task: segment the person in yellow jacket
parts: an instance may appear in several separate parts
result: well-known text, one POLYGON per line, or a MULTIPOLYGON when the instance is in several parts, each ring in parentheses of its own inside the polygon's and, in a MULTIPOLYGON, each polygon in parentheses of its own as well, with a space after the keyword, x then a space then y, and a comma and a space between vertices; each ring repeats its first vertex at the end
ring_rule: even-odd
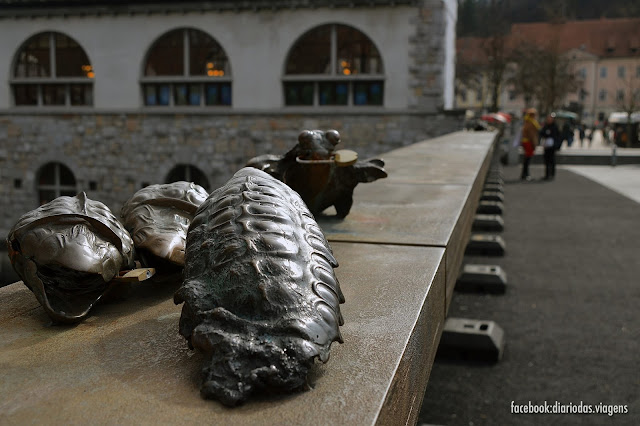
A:
POLYGON ((522 170, 521 179, 529 181, 531 177, 529 173, 529 166, 531 159, 534 155, 535 149, 538 143, 538 137, 540 126, 536 119, 537 115, 537 110, 534 108, 528 108, 525 112, 521 138, 521 145, 524 151, 524 156, 522 170))

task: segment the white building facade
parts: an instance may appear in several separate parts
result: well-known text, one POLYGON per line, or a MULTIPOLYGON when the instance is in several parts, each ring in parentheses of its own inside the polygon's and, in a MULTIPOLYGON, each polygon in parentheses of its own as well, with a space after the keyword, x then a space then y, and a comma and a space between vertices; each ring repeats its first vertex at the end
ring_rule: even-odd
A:
POLYGON ((337 129, 342 135, 343 147, 356 150, 364 157, 457 129, 461 119, 444 111, 453 105, 456 3, 452 0, 392 1, 266 1, 149 2, 88 1, 0 1, 0 51, 5 60, 0 73, 0 194, 6 205, 0 216, 0 231, 6 233, 20 215, 57 196, 85 190, 90 198, 101 200, 117 212, 123 202, 142 186, 179 179, 194 180, 211 190, 222 184, 252 156, 267 153, 283 153, 296 143, 298 132, 308 128, 337 129))

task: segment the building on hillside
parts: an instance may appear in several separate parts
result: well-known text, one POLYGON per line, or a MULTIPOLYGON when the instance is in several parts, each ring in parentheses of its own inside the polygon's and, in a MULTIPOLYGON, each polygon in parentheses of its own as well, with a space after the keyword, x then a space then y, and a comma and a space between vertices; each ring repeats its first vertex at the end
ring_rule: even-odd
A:
POLYGON ((0 51, 6 62, 0 69, 0 194, 4 203, 0 216, 0 232, 6 233, 20 215, 57 196, 86 191, 90 198, 101 200, 117 212, 124 201, 143 185, 185 179, 212 189, 222 184, 252 156, 265 153, 283 153, 296 143, 302 129, 336 129, 342 134, 343 146, 369 156, 460 128, 463 119, 445 111, 453 106, 456 0, 244 0, 171 1, 69 0, 0 0, 0 51))
MULTIPOLYGON (((508 37, 508 48, 513 49, 525 42, 541 47, 551 46, 570 60, 581 86, 564 100, 564 105, 571 105, 581 111, 581 117, 588 125, 605 120, 611 112, 624 110, 629 104, 632 96, 636 96, 635 106, 640 106, 640 18, 574 21, 561 23, 540 23, 514 24, 508 37)), ((484 39, 472 38, 459 38, 457 42, 457 64, 474 64, 478 74, 476 80, 482 81, 487 78, 483 69, 488 61, 483 48, 484 39)), ((480 85, 480 90, 469 88, 465 81, 457 81, 456 96, 456 107, 481 110, 489 104, 486 94, 486 86, 480 85), (483 101, 469 102, 478 98, 483 101)), ((500 107, 506 111, 520 112, 525 106, 522 96, 518 96, 509 84, 505 83, 501 89, 500 107)), ((505 81, 510 77, 507 73, 505 81)))

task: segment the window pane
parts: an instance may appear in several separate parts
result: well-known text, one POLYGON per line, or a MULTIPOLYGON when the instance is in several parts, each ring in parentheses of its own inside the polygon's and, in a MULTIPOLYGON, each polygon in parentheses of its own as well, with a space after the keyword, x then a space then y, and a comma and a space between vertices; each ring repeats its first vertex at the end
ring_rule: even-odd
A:
POLYGON ((52 190, 40 190, 39 193, 39 205, 43 205, 55 199, 56 197, 56 191, 52 190))
POLYGON ((213 83, 205 85, 206 97, 205 101, 206 105, 231 105, 231 83, 213 83))
POLYGON ((157 93, 158 105, 161 105, 166 106, 170 104, 170 85, 166 84, 159 84, 161 85, 156 85, 157 89, 157 93))
POLYGON ((347 105, 348 101, 348 95, 349 87, 348 83, 319 83, 319 105, 347 105))
POLYGON ((72 197, 77 195, 77 192, 73 190, 62 190, 60 193, 61 196, 70 196, 72 197))
POLYGON ((209 190, 209 184, 208 180, 205 175, 201 170, 194 166, 188 165, 176 165, 168 174, 166 179, 166 183, 170 183, 180 181, 194 182, 196 184, 202 186, 205 190, 209 190))
POLYGON ((224 105, 231 105, 231 85, 228 83, 221 85, 221 104, 224 105))
POLYGON ((190 84, 189 87, 189 104, 193 106, 199 106, 201 102, 201 86, 198 84, 190 84))
POLYGON ((150 106, 157 105, 157 100, 156 89, 155 85, 148 84, 143 86, 144 95, 144 99, 145 105, 150 106))
POLYGON ((65 85, 50 85, 42 85, 43 99, 43 105, 65 105, 66 91, 65 85))
POLYGON ((42 167, 40 172, 38 181, 40 185, 52 185, 56 184, 55 177, 55 173, 56 163, 49 163, 42 167))
POLYGON ((359 82, 354 84, 354 105, 382 105, 383 93, 383 82, 359 82))
POLYGON ((174 86, 174 99, 175 105, 188 105, 188 88, 186 84, 177 84, 175 85, 174 86))
POLYGON ((214 84, 207 84, 206 87, 206 105, 215 105, 219 104, 220 93, 219 86, 220 85, 214 84))
POLYGON ((189 74, 193 76, 203 76, 220 77, 230 74, 230 69, 226 54, 220 45, 212 38, 204 32, 196 30, 189 30, 189 54, 190 70, 189 74))
POLYGON ((72 39, 62 34, 55 34, 56 77, 88 77, 93 78, 93 70, 90 64, 87 56, 83 49, 72 39))
POLYGON ((288 82, 284 84, 285 96, 285 104, 290 106, 299 105, 313 105, 314 85, 312 82, 288 82))
POLYGON ((42 33, 32 38, 27 42, 18 55, 14 71, 14 76, 19 78, 24 77, 51 77, 50 48, 50 33, 42 33))
POLYGON ((70 87, 70 99, 71 105, 77 106, 88 105, 93 105, 92 92, 92 86, 88 84, 71 84, 70 87))
POLYGON ((367 74, 377 74, 382 73, 382 64, 379 53, 368 37, 356 29, 342 25, 336 25, 337 39, 337 50, 336 73, 340 75, 367 74))
POLYGON ((66 186, 75 186, 75 179, 72 172, 65 166, 61 164, 57 164, 59 168, 60 178, 60 184, 66 186))
POLYGON ((383 82, 373 82, 369 83, 370 105, 383 105, 383 82))
POLYGON ((174 30, 164 35, 154 43, 148 55, 145 70, 145 76, 165 76, 170 75, 175 76, 180 75, 184 75, 184 30, 174 30))
POLYGON ((38 87, 37 85, 16 85, 13 87, 14 93, 15 105, 38 105, 38 97, 37 93, 38 87))
POLYGON ((331 31, 332 25, 325 25, 310 31, 299 39, 291 50, 287 59, 286 70, 286 74, 327 74, 331 72, 330 68, 331 60, 331 31))

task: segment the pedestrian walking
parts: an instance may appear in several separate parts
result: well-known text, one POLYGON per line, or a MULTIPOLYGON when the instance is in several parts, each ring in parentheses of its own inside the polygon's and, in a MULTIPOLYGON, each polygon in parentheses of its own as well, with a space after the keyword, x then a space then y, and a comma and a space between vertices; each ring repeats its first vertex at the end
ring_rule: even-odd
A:
POLYGON ((522 128, 521 145, 524 151, 521 179, 524 180, 530 181, 531 177, 529 171, 529 165, 535 151, 535 147, 538 143, 538 134, 540 126, 536 119, 537 111, 535 108, 530 108, 525 111, 524 119, 524 123, 522 128))
POLYGON ((588 132, 587 134, 588 148, 591 148, 594 136, 596 129, 595 124, 588 132))
POLYGON ((554 179, 555 175, 556 162, 555 155, 557 148, 562 142, 559 129, 552 114, 549 114, 546 118, 545 123, 540 132, 540 139, 544 149, 545 175, 544 180, 550 180, 554 179))
POLYGON ((578 126, 579 137, 580 141, 580 146, 582 149, 583 145, 583 142, 586 136, 585 126, 584 123, 580 123, 578 126))
POLYGON ((571 147, 572 144, 574 139, 574 130, 570 122, 570 119, 567 119, 564 124, 562 128, 562 134, 561 132, 562 141, 567 141, 567 147, 571 147))

